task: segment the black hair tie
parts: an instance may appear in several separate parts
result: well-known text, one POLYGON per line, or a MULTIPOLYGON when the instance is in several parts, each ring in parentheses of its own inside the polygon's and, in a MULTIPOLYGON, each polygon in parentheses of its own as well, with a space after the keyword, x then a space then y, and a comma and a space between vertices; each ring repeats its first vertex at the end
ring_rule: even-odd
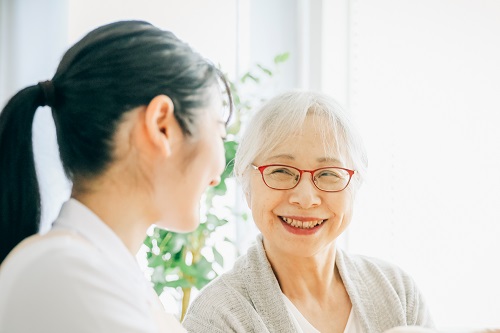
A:
POLYGON ((45 106, 54 107, 55 103, 55 88, 51 80, 40 82, 39 81, 38 85, 43 93, 44 98, 41 105, 39 106, 45 106))

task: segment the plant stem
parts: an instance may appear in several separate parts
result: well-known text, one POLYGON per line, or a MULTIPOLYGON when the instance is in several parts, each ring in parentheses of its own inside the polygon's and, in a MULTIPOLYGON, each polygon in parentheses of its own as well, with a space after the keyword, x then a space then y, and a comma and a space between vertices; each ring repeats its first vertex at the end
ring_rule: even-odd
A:
POLYGON ((182 305, 181 316, 180 321, 182 322, 184 318, 188 308, 190 299, 191 291, 192 288, 190 287, 186 287, 188 288, 182 288, 183 295, 182 300, 182 305))

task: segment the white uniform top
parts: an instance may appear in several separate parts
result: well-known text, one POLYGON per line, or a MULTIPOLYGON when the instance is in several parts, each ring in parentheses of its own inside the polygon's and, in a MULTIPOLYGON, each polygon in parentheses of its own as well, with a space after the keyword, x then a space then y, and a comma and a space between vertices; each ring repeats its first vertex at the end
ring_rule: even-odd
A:
MULTIPOLYGON (((290 300, 283 293, 283 298, 285 302, 287 308, 294 322, 294 324, 298 332, 303 333, 322 333, 314 327, 302 314, 290 300)), ((355 313, 351 310, 344 332, 345 333, 362 333, 363 331, 361 326, 359 322, 356 317, 355 313)))
POLYGON ((142 273, 135 259, 115 233, 84 205, 73 199, 63 205, 59 216, 50 232, 43 236, 34 236, 21 243, 6 259, 0 268, 0 333, 35 332, 68 333, 126 333, 186 332, 173 316, 166 314, 151 286, 142 273))

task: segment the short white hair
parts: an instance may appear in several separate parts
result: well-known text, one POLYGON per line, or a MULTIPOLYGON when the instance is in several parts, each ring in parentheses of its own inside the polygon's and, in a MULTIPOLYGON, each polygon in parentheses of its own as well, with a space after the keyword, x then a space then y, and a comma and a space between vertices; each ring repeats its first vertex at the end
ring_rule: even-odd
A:
POLYGON ((346 162, 345 167, 356 170, 355 181, 355 188, 359 187, 365 177, 367 166, 366 152, 363 144, 348 115, 334 99, 322 93, 307 91, 290 91, 279 95, 267 101, 256 113, 248 124, 242 137, 235 157, 234 174, 241 184, 245 193, 249 193, 249 189, 251 165, 258 156, 264 158, 280 144, 293 135, 299 133, 302 129, 306 116, 312 114, 321 116, 321 121, 314 123, 322 138, 322 144, 326 152, 334 152, 346 162), (328 140, 333 136, 335 143, 328 140))

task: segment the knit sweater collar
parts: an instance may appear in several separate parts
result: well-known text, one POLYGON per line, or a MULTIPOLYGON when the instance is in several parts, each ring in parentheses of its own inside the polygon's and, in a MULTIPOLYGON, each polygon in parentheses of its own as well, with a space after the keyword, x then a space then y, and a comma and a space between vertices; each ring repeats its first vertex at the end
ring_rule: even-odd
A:
MULTIPOLYGON (((244 260, 239 262, 244 276, 243 287, 263 322, 270 332, 297 332, 290 314, 281 296, 281 289, 266 255, 262 235, 258 235, 256 246, 250 248, 244 260)), ((383 318, 392 317, 388 307, 376 307, 377 301, 373 296, 369 286, 365 283, 354 262, 341 250, 337 248, 336 255, 336 264, 352 304, 352 308, 365 332, 370 332, 374 327, 370 327, 369 321, 373 324, 373 320, 377 321, 379 317, 383 318)), ((377 331, 381 331, 382 327, 377 322, 377 331)))

